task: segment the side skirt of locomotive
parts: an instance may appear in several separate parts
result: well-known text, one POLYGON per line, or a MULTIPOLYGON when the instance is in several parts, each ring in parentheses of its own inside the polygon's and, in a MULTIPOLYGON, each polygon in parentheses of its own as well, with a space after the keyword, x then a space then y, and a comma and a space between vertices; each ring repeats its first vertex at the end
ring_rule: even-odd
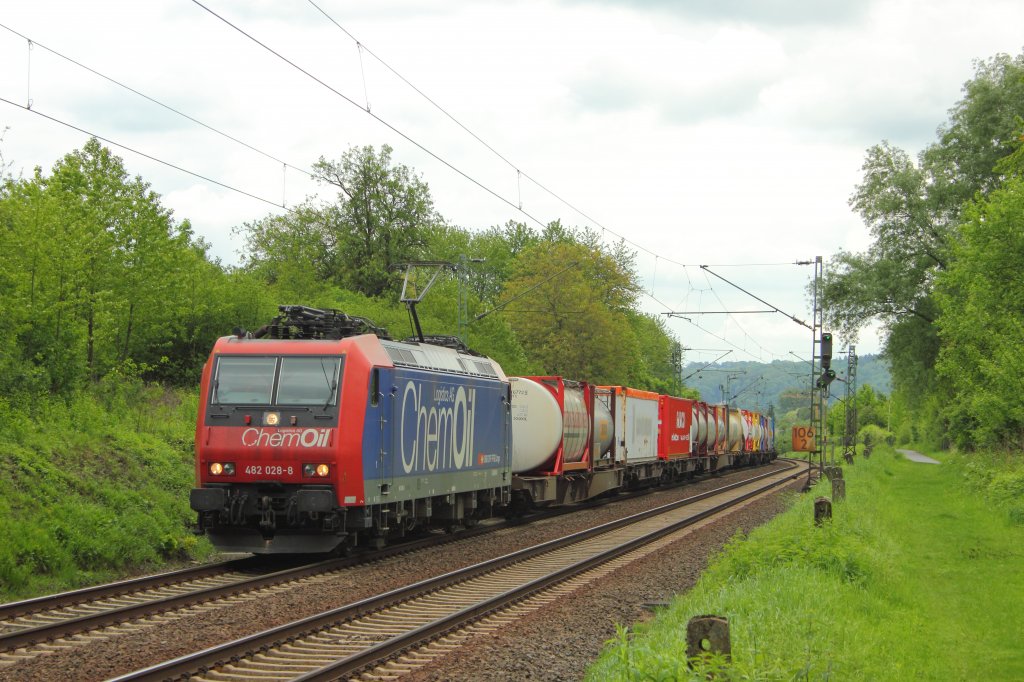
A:
POLYGON ((441 530, 452 531, 462 527, 470 527, 485 519, 500 515, 510 501, 511 495, 508 487, 497 487, 480 490, 440 495, 348 508, 345 527, 347 532, 346 547, 367 546, 378 548, 383 547, 389 538, 402 538, 423 530, 441 530))
POLYGON ((455 493, 361 506, 337 507, 334 503, 334 493, 330 486, 314 489, 308 487, 252 485, 193 489, 191 497, 192 508, 199 513, 196 533, 205 533, 220 550, 264 554, 314 553, 325 554, 350 550, 358 546, 383 547, 388 538, 401 538, 419 530, 434 529, 448 530, 474 525, 481 520, 503 512, 511 497, 510 489, 503 487, 455 493))

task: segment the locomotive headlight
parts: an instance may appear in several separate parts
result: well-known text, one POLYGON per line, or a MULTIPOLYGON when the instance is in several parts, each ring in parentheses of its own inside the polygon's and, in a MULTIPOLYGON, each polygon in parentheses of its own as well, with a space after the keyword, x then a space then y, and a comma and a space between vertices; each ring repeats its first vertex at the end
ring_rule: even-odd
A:
POLYGON ((265 412, 264 415, 264 425, 271 426, 277 426, 280 422, 280 413, 276 412, 265 412))
POLYGON ((330 465, 321 463, 321 464, 307 463, 303 465, 303 475, 307 477, 327 477, 330 472, 330 465))
POLYGON ((235 475, 235 464, 230 462, 214 462, 209 465, 209 471, 211 475, 218 476, 222 475, 231 476, 235 475))

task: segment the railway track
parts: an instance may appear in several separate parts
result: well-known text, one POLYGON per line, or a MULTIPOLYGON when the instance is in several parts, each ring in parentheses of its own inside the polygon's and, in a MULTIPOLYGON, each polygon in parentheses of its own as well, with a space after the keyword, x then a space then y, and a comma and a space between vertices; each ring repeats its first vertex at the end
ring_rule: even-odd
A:
POLYGON ((272 570, 254 559, 240 559, 134 579, 23 601, 0 605, 0 661, 25 659, 34 656, 31 646, 46 646, 64 638, 74 637, 112 626, 130 627, 130 623, 135 620, 188 607, 208 601, 300 579, 333 568, 328 562, 272 570))
POLYGON ((10 603, 0 604, 0 640, 14 634, 129 606, 195 591, 243 581, 254 573, 255 564, 248 560, 236 560, 179 570, 10 603))
POLYGON ((55 648, 86 644, 92 638, 105 638, 134 631, 189 614, 189 610, 223 600, 258 598, 268 590, 291 589, 296 583, 350 568, 365 563, 473 537, 505 524, 496 524, 492 527, 479 526, 453 535, 429 536, 358 556, 336 558, 313 562, 283 562, 278 559, 271 562, 255 557, 185 569, 0 605, 0 665, 32 658, 55 648), (159 614, 161 621, 143 622, 159 614))
POLYGON ((257 634, 116 678, 118 682, 173 679, 208 680, 323 680, 349 678, 378 668, 369 678, 386 678, 446 653, 478 630, 495 628, 583 583, 636 559, 636 554, 654 552, 659 544, 674 541, 671 536, 686 527, 788 483, 806 473, 796 464, 790 469, 763 474, 639 514, 411 585, 257 634))
MULTIPOLYGON (((127 633, 190 614, 194 609, 223 600, 258 598, 260 590, 289 589, 297 582, 386 558, 476 536, 483 533, 524 522, 520 520, 482 525, 453 535, 431 536, 376 550, 372 554, 299 564, 254 557, 184 569, 0 605, 0 666, 28 659, 55 649, 86 644, 94 637, 104 638, 127 633), (159 615, 159 621, 145 622, 159 615)), ((563 508, 536 514, 536 518, 547 518, 573 512, 576 508, 563 508)), ((650 492, 640 491, 621 495, 616 500, 623 500, 650 492)))

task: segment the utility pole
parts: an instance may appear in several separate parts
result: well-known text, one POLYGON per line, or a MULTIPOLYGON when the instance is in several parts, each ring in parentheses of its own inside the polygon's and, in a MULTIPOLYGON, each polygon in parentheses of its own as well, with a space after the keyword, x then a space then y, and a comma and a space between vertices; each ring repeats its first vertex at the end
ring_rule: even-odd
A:
POLYGON ((817 372, 817 362, 821 356, 819 352, 819 347, 823 324, 823 309, 821 293, 821 283, 823 275, 823 256, 816 256, 814 261, 813 306, 812 343, 810 383, 810 423, 815 431, 815 450, 819 456, 819 469, 823 470, 826 437, 824 431, 825 420, 824 418, 823 403, 826 399, 827 387, 823 388, 819 391, 815 391, 817 372))
POLYGON ((857 427, 856 382, 857 357, 854 344, 848 347, 847 366, 847 373, 845 407, 844 448, 844 456, 852 457, 856 454, 855 446, 857 427))
POLYGON ((673 372, 675 393, 676 397, 682 394, 682 372, 683 350, 681 343, 677 341, 672 343, 671 360, 673 367, 673 372))
POLYGON ((470 285, 468 281, 470 272, 470 263, 482 263, 487 260, 483 258, 468 258, 462 253, 455 268, 458 290, 457 331, 459 340, 466 344, 467 328, 470 321, 468 309, 470 289, 470 285))

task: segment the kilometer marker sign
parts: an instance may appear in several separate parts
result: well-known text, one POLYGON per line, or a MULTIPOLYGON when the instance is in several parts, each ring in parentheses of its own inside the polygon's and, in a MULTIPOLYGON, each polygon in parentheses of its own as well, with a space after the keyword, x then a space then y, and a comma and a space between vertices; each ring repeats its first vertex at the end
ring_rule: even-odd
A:
POLYGON ((792 450, 798 452, 813 452, 817 450, 816 446, 815 431, 813 427, 805 426, 792 426, 792 450))

